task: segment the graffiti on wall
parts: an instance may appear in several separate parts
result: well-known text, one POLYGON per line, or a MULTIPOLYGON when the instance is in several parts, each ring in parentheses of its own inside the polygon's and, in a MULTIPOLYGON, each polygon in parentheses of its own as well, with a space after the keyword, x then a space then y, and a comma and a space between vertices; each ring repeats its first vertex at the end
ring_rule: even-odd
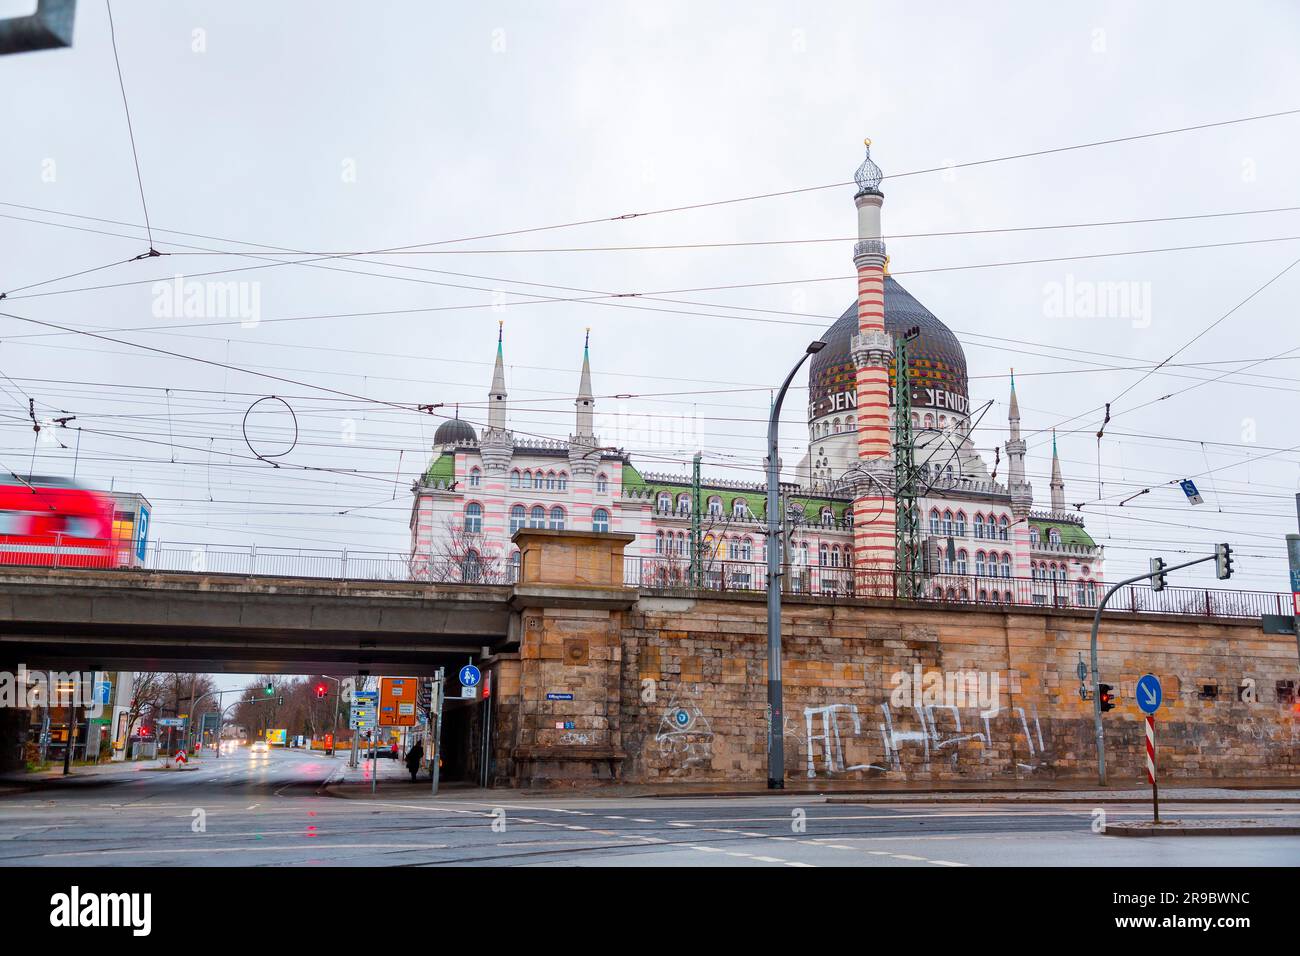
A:
POLYGON ((675 764, 675 773, 695 768, 708 768, 712 761, 713 732, 709 721, 695 704, 689 701, 680 704, 675 696, 670 701, 662 716, 654 738, 661 757, 675 764))
POLYGON ((1045 761, 1046 745, 1036 708, 1010 707, 992 713, 972 709, 963 725, 962 708, 946 705, 912 706, 914 722, 894 713, 888 702, 880 705, 881 719, 876 728, 880 739, 880 762, 846 762, 846 740, 860 750, 870 747, 870 732, 864 735, 862 719, 855 703, 835 703, 805 708, 806 773, 811 779, 821 772, 835 774, 867 770, 902 771, 905 753, 918 753, 920 769, 930 771, 938 760, 956 768, 963 744, 977 744, 980 760, 988 760, 996 743, 1013 735, 1022 739, 1023 759, 1017 761, 1017 769, 1033 772, 1045 761))

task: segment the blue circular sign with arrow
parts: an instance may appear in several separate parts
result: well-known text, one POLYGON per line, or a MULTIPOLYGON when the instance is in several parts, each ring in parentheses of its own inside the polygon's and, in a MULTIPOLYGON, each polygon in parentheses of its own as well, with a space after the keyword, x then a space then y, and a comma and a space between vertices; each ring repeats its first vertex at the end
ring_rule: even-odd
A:
POLYGON ((1138 705, 1142 712, 1149 715, 1155 713, 1162 701, 1162 690, 1161 685, 1157 677, 1151 674, 1146 674, 1137 682, 1135 693, 1138 705))

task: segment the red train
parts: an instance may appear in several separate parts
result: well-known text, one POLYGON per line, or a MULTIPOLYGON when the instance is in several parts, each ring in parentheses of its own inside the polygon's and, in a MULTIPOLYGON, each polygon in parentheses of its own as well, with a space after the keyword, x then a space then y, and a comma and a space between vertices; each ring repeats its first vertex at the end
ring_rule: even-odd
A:
POLYGON ((92 568, 123 567, 129 556, 129 546, 114 540, 114 499, 105 493, 94 491, 63 478, 35 476, 23 477, 0 472, 0 564, 92 568))

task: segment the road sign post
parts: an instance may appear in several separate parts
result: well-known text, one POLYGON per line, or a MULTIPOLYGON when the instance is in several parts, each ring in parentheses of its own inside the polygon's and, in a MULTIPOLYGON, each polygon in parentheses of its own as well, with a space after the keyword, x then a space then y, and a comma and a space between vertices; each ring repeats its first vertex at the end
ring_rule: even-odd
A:
POLYGON ((1159 823, 1158 788, 1155 760, 1154 715, 1162 701, 1162 690, 1160 682, 1155 675, 1147 674, 1138 681, 1135 690, 1135 697, 1139 707, 1145 715, 1146 731, 1146 758, 1148 778, 1152 787, 1153 809, 1153 823, 1159 823))
POLYGON ((440 778, 441 750, 441 740, 445 694, 445 670, 440 667, 437 672, 431 697, 431 704, 434 710, 435 718, 432 765, 431 770, 431 795, 437 796, 440 778))

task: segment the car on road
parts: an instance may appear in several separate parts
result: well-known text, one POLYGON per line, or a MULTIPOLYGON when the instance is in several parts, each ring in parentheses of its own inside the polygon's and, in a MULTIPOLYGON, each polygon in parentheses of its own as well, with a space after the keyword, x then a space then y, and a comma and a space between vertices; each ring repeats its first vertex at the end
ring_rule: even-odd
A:
POLYGON ((250 753, 269 753, 269 744, 264 740, 259 740, 253 742, 250 748, 250 753))

